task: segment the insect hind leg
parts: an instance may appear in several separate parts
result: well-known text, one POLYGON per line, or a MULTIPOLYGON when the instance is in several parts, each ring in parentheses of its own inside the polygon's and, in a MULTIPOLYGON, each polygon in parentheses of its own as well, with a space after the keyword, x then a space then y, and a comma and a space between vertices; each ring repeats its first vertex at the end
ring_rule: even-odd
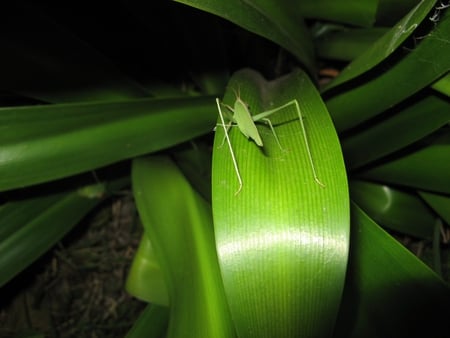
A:
POLYGON ((286 151, 282 146, 279 140, 277 133, 276 133, 272 123, 269 118, 262 118, 261 120, 265 122, 270 128, 275 139, 279 147, 282 151, 286 151))

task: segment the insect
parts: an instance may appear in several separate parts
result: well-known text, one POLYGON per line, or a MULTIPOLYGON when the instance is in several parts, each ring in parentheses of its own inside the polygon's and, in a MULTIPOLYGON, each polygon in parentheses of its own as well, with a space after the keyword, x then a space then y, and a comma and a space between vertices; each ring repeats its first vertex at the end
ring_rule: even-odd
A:
POLYGON ((228 133, 229 128, 233 126, 237 126, 242 134, 246 137, 252 139, 259 147, 263 147, 263 141, 255 124, 261 121, 265 123, 269 126, 280 149, 284 150, 281 145, 272 123, 268 117, 273 114, 283 109, 292 105, 295 107, 300 121, 304 142, 312 172, 313 177, 317 184, 323 187, 326 187, 319 179, 317 175, 312 157, 300 108, 297 100, 295 99, 288 102, 276 108, 253 115, 250 112, 249 107, 241 98, 239 94, 235 92, 236 98, 234 105, 234 108, 221 102, 216 97, 216 102, 218 109, 220 120, 220 126, 224 127, 225 136, 230 152, 234 168, 238 179, 239 187, 235 194, 236 196, 240 192, 243 186, 243 182, 240 173, 237 162, 228 133), (221 105, 227 109, 225 112, 226 117, 229 122, 225 123, 224 113, 222 111, 221 105))

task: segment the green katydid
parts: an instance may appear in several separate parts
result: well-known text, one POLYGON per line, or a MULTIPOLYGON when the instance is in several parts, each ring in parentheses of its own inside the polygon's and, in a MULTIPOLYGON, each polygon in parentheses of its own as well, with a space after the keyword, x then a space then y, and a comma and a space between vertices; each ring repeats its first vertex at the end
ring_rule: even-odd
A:
POLYGON ((243 182, 240 173, 228 133, 229 128, 232 126, 237 126, 242 134, 248 138, 252 139, 259 147, 263 147, 263 143, 261 137, 255 123, 262 121, 268 124, 280 149, 283 149, 280 143, 272 123, 268 117, 278 111, 292 105, 296 108, 300 123, 304 141, 313 177, 317 184, 323 187, 325 186, 319 179, 317 175, 312 157, 300 108, 297 100, 295 99, 288 102, 276 108, 255 115, 251 115, 248 105, 243 101, 238 93, 235 92, 236 96, 234 107, 221 103, 217 97, 216 102, 222 127, 224 128, 225 136, 231 155, 233 164, 237 177, 239 183, 239 187, 235 194, 237 195, 241 190, 243 186, 243 182), (229 121, 226 125, 224 115, 221 108, 222 104, 226 109, 227 107, 226 116, 229 121))

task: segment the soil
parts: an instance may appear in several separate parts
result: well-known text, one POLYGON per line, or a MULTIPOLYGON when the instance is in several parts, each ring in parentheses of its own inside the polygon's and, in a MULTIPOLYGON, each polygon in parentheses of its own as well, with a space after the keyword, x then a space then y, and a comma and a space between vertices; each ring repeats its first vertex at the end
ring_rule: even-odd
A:
POLYGON ((147 304, 131 297, 124 289, 127 273, 140 239, 142 231, 130 192, 107 202, 90 215, 50 251, 1 290, 0 321, 0 337, 39 337, 60 338, 79 337, 83 338, 124 337, 147 304))

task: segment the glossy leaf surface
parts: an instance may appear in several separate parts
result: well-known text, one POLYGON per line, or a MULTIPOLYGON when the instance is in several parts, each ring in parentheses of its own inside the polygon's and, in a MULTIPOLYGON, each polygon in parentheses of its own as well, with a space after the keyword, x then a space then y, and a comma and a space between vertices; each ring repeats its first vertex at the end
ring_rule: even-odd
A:
POLYGON ((0 108, 0 184, 0 190, 6 190, 47 181, 80 173, 136 156, 170 147, 213 130, 215 118, 213 102, 212 98, 188 98, 186 99, 147 99, 118 102, 96 102, 4 108, 0 108))

